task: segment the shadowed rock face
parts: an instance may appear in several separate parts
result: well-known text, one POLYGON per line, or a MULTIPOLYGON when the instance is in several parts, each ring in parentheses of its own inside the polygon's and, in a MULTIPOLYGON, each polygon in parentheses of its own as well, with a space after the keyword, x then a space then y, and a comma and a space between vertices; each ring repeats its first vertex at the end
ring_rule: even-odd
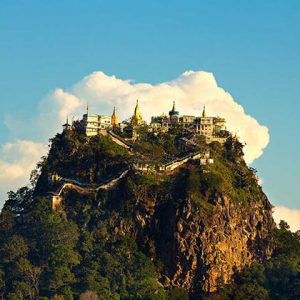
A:
POLYGON ((269 234, 274 225, 272 217, 271 206, 268 200, 265 196, 261 199, 248 206, 243 206, 235 203, 226 196, 219 194, 210 200, 213 209, 209 214, 204 210, 193 205, 189 199, 185 200, 182 207, 176 209, 171 203, 161 207, 156 200, 145 198, 136 202, 136 209, 134 213, 134 218, 130 220, 119 217, 115 218, 115 234, 125 235, 130 234, 138 240, 147 232, 155 241, 155 252, 147 255, 152 255, 153 260, 160 260, 164 265, 160 280, 164 286, 174 285, 186 289, 193 293, 199 293, 204 292, 208 293, 215 292, 218 288, 230 282, 235 271, 240 270, 256 261, 262 261, 268 258, 272 253, 269 234))

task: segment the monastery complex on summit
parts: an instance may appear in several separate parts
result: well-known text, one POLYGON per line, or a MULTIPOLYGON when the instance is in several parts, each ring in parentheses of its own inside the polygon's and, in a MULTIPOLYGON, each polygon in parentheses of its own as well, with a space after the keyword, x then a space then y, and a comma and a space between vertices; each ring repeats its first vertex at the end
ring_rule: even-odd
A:
MULTIPOLYGON (((206 143, 217 142, 224 143, 231 134, 226 130, 225 119, 219 117, 207 116, 204 106, 202 116, 182 115, 176 110, 174 101, 172 108, 167 115, 153 116, 149 125, 143 120, 138 101, 137 102, 132 117, 120 123, 114 107, 112 115, 106 115, 90 114, 88 108, 82 119, 69 124, 68 120, 63 126, 64 132, 73 131, 81 132, 88 137, 100 135, 108 135, 117 144, 127 149, 129 154, 134 156, 130 165, 120 173, 117 174, 109 180, 98 184, 83 183, 77 180, 62 177, 57 174, 49 174, 49 181, 53 183, 60 183, 59 189, 55 192, 51 194, 52 200, 52 208, 55 209, 61 204, 64 189, 74 189, 80 193, 91 193, 111 189, 131 170, 144 173, 169 174, 188 162, 197 162, 202 166, 208 166, 214 163, 214 158, 211 157, 210 150, 202 147, 198 142, 192 139, 198 136, 203 136, 206 143), (146 159, 141 153, 133 147, 134 141, 142 139, 143 133, 149 133, 155 135, 169 132, 180 133, 179 143, 183 152, 178 155, 164 157, 159 161, 146 159)), ((202 172, 210 172, 207 168, 202 172)))
POLYGON ((116 111, 114 107, 112 115, 106 115, 90 114, 88 107, 86 112, 83 116, 82 120, 73 122, 72 125, 67 122, 63 126, 64 130, 78 130, 85 133, 89 137, 104 133, 108 131, 122 134, 127 139, 137 139, 139 135, 138 132, 140 128, 146 128, 147 131, 156 134, 163 132, 167 132, 172 128, 180 128, 193 134, 205 136, 207 143, 217 141, 221 143, 225 142, 228 135, 225 124, 226 122, 224 118, 207 115, 205 107, 203 109, 202 116, 182 115, 176 109, 174 100, 173 106, 169 113, 156 116, 152 116, 150 124, 148 124, 143 120, 139 104, 137 100, 133 115, 129 120, 119 122, 116 111))

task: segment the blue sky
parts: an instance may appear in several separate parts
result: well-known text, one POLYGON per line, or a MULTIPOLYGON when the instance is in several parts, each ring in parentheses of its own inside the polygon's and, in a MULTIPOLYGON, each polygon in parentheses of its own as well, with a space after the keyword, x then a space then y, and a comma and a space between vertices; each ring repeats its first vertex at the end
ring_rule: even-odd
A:
POLYGON ((1 104, 0 145, 16 138, 5 125, 6 116, 13 113, 19 118, 30 118, 36 114, 38 104, 43 97, 57 87, 69 87, 93 71, 100 70, 108 74, 114 74, 123 79, 131 78, 138 82, 148 82, 153 84, 174 79, 187 70, 203 70, 213 73, 221 87, 228 91, 247 112, 269 128, 271 140, 264 153, 253 165, 258 169, 264 188, 273 204, 300 209, 300 204, 297 186, 299 177, 300 161, 299 119, 300 67, 300 1, 254 1, 231 1, 101 1, 89 0, 85 1, 67 0, 58 1, 2 0, 0 8, 0 98, 1 104))

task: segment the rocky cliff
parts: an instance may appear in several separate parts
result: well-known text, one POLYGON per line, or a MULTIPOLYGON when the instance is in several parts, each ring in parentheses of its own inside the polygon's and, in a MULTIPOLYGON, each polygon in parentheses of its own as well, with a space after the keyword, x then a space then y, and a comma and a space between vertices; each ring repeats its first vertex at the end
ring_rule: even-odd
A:
MULTIPOLYGON (((175 286, 183 288, 192 293, 212 293, 231 281, 234 272, 242 270, 245 266, 249 266, 255 261, 264 261, 271 255, 270 232, 274 225, 270 204, 257 182, 255 172, 247 167, 242 158, 241 144, 236 141, 232 141, 226 145, 222 146, 216 143, 208 147, 215 160, 215 165, 203 167, 196 163, 188 163, 184 166, 168 174, 146 174, 135 171, 131 171, 127 178, 115 189, 105 194, 105 200, 102 192, 95 196, 98 207, 102 210, 109 225, 107 229, 112 235, 130 236, 136 240, 141 250, 154 262, 158 261, 163 265, 159 271, 158 279, 164 287, 175 286)), ((74 210, 71 200, 67 201, 68 197, 66 193, 65 210, 74 210)), ((81 199, 81 205, 86 202, 81 199)))
MULTIPOLYGON (((254 169, 249 168, 243 160, 242 145, 236 140, 230 139, 223 145, 216 142, 209 145, 197 139, 193 146, 210 153, 215 163, 201 166, 198 160, 188 161, 171 172, 145 172, 132 168, 135 158, 158 162, 166 157, 185 157, 186 153, 194 153, 195 149, 184 148, 180 143, 180 132, 163 136, 148 136, 132 144, 130 153, 107 136, 100 136, 89 139, 77 133, 69 132, 56 136, 52 141, 50 153, 39 165, 32 179, 36 183, 32 191, 22 190, 12 196, 4 208, 2 216, 6 214, 14 220, 2 224, 14 224, 0 237, 5 245, 16 240, 26 245, 22 258, 33 264, 33 268, 38 268, 39 283, 31 293, 37 296, 39 284, 42 290, 40 294, 50 297, 57 294, 69 299, 67 295, 82 293, 86 291, 95 291, 104 299, 169 299, 166 293, 177 288, 194 296, 214 293, 232 281, 233 275, 253 263, 267 260, 272 252, 271 232, 274 227, 270 203, 259 185, 254 169), (60 203, 51 210, 51 193, 55 197, 60 183, 48 181, 51 176, 69 184, 67 189, 60 190, 60 203), (15 233, 21 234, 23 240, 15 237, 15 233), (116 174, 126 174, 121 176, 116 181, 116 174), (113 177, 114 184, 108 184, 113 177)), ((16 289, 20 276, 14 278, 8 275, 4 295, 11 293, 26 293, 16 289)), ((2 266, 10 275, 11 265, 6 263, 2 266)))
POLYGON ((117 213, 114 214, 112 227, 113 234, 124 235, 130 235, 139 241, 146 254, 151 256, 151 259, 161 261, 164 266, 159 275, 159 280, 165 287, 174 286, 183 288, 197 294, 204 292, 208 293, 215 292, 221 287, 230 282, 234 273, 250 265, 255 261, 265 261, 271 254, 271 246, 269 242, 269 234, 274 225, 271 213, 271 205, 264 195, 259 201, 246 206, 236 203, 223 193, 217 193, 209 199, 209 209, 204 209, 194 204, 192 200, 188 197, 181 201, 180 207, 175 207, 172 202, 173 198, 161 205, 157 195, 153 196, 153 191, 143 191, 143 198, 135 197, 135 206, 132 214, 125 217, 117 213))

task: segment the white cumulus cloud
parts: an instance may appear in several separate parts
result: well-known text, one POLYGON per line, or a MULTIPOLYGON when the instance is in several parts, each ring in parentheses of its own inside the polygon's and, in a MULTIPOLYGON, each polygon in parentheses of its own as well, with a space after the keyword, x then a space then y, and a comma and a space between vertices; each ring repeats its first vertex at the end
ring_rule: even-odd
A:
POLYGON ((68 92, 76 97, 82 104, 78 113, 82 113, 83 107, 88 102, 94 113, 111 113, 112 106, 116 106, 119 114, 121 118, 128 118, 132 114, 136 99, 139 99, 141 110, 144 118, 149 121, 152 115, 156 115, 170 110, 172 103, 175 99, 177 108, 182 114, 200 115, 205 104, 209 115, 217 115, 225 117, 227 121, 227 128, 233 132, 237 132, 242 142, 245 142, 245 159, 249 163, 263 154, 263 149, 269 144, 269 135, 267 127, 259 124, 257 120, 246 113, 241 105, 236 102, 231 95, 218 85, 212 73, 200 71, 196 72, 192 71, 187 71, 174 80, 154 85, 143 83, 135 83, 131 81, 118 79, 114 76, 109 76, 101 72, 95 72, 89 75, 72 87, 68 92))
POLYGON ((286 221, 289 224, 291 231, 295 231, 300 230, 300 210, 296 209, 293 209, 282 206, 275 206, 274 208, 273 215, 274 219, 277 224, 282 220, 286 221))
POLYGON ((31 172, 35 167, 40 158, 47 153, 47 147, 43 144, 39 143, 35 143, 31 141, 22 140, 18 140, 12 143, 7 143, 2 146, 0 150, 0 200, 6 200, 6 193, 11 190, 15 190, 17 188, 27 184, 31 172))
MULTIPOLYGON (((186 71, 177 78, 173 80, 157 84, 137 83, 131 80, 120 79, 115 76, 110 76, 100 71, 90 74, 67 89, 58 88, 41 100, 38 107, 36 116, 32 119, 19 118, 16 123, 15 112, 13 117, 8 115, 5 120, 13 139, 32 141, 33 144, 39 145, 44 143, 57 132, 61 130, 61 125, 65 120, 66 116, 80 118, 84 112, 88 103, 91 113, 104 114, 111 114, 115 105, 119 119, 126 119, 131 116, 137 99, 139 100, 142 115, 146 121, 150 121, 151 115, 158 115, 171 109, 172 101, 176 100, 176 108, 183 114, 201 115, 203 106, 206 105, 207 114, 213 116, 219 115, 226 118, 228 129, 233 132, 237 132, 242 142, 246 144, 244 149, 246 162, 250 163, 261 155, 269 142, 268 128, 246 113, 241 105, 236 102, 230 94, 218 85, 212 73, 201 71, 186 71)), ((8 179, 3 179, 9 177, 9 187, 17 188, 20 182, 19 178, 25 178, 43 153, 28 154, 18 148, 19 142, 11 146, 7 144, 3 146, 0 155, 0 167, 3 172, 0 182, 0 186, 5 186, 8 179), (14 148, 12 152, 4 150, 10 147, 14 148), (15 184, 12 183, 15 177, 15 184)))

